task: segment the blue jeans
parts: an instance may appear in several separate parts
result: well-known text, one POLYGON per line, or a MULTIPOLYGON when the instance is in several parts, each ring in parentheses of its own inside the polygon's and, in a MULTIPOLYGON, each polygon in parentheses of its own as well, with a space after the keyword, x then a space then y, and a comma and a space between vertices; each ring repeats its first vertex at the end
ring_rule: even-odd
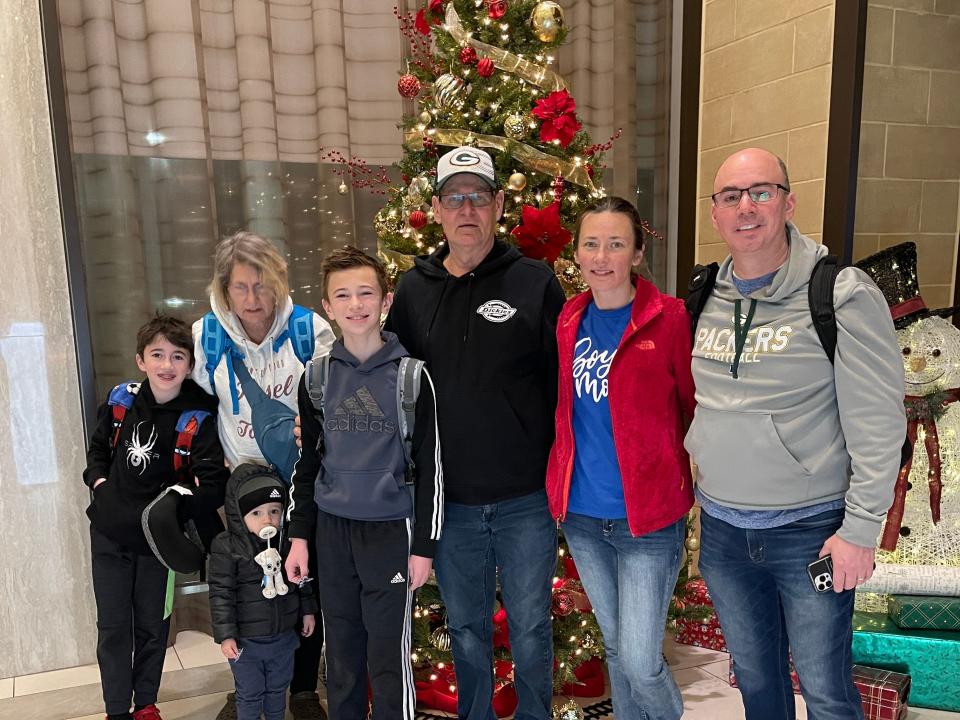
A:
POLYGON ((816 560, 823 543, 837 531, 843 521, 844 509, 830 511, 775 528, 751 530, 738 528, 701 512, 701 550, 699 566, 713 600, 733 662, 746 713, 747 720, 795 720, 795 706, 788 669, 788 649, 792 654, 810 720, 863 720, 860 694, 852 681, 851 639, 854 591, 817 593, 808 576, 807 565, 816 560))
POLYGON ((473 506, 446 502, 443 531, 437 550, 434 565, 447 615, 447 624, 451 636, 458 690, 458 715, 461 720, 496 720, 492 707, 493 675, 492 623, 498 568, 503 599, 507 614, 518 704, 514 718, 518 720, 549 720, 551 714, 553 655, 551 609, 552 580, 556 566, 556 527, 548 511, 545 490, 495 504, 473 506))
POLYGON ((299 636, 293 629, 273 636, 237 639, 238 648, 241 652, 240 657, 229 662, 235 679, 237 720, 258 720, 262 714, 266 720, 283 720, 285 712, 286 692, 293 675, 294 654, 299 645, 299 636))
POLYGON ((669 602, 676 584, 681 560, 685 525, 683 518, 660 530, 638 537, 632 536, 626 519, 606 520, 569 513, 562 528, 603 634, 615 717, 639 720, 678 720, 683 712, 683 703, 680 691, 663 659, 662 646, 669 602))

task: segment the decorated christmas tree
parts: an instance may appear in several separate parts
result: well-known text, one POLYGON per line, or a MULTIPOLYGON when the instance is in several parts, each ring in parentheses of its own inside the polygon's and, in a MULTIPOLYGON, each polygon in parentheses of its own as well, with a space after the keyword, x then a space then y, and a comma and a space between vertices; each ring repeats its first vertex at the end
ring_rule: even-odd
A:
POLYGON ((504 214, 498 228, 498 237, 516 244, 524 254, 554 265, 568 293, 580 289, 578 272, 567 259, 554 264, 565 251, 569 258, 570 231, 585 203, 601 195, 602 154, 614 141, 594 144, 576 114, 576 103, 564 80, 554 69, 554 52, 568 32, 560 4, 549 0, 428 0, 416 14, 397 14, 402 32, 410 44, 408 67, 398 80, 398 93, 414 100, 412 115, 404 118, 404 152, 399 164, 404 186, 389 189, 389 201, 374 218, 382 255, 394 274, 409 268, 414 255, 433 251, 443 239, 441 225, 434 223, 430 204, 437 160, 447 149, 470 144, 490 151, 506 195, 504 214))

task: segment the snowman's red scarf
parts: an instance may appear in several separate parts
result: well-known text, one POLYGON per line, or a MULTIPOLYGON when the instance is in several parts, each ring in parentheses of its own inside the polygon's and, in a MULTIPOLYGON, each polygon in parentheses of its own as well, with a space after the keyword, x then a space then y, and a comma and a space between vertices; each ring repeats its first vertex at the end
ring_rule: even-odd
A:
MULTIPOLYGON (((940 520, 941 498, 942 493, 940 448, 936 420, 944 414, 949 403, 960 400, 960 388, 953 388, 924 396, 906 395, 904 401, 908 420, 907 437, 911 448, 915 446, 918 426, 923 426, 925 433, 924 443, 928 458, 929 501, 932 519, 935 525, 940 520)), ((884 550, 891 551, 895 549, 899 538, 905 506, 905 500, 908 489, 908 479, 912 466, 912 456, 901 468, 897 478, 893 503, 888 511, 880 546, 884 550)))

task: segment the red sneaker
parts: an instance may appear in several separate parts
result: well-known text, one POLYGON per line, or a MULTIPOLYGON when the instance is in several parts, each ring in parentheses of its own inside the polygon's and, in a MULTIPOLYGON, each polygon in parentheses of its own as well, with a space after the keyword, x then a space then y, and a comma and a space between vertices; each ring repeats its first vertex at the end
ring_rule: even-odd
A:
POLYGON ((132 714, 134 720, 162 720, 161 716, 157 707, 153 703, 132 714))

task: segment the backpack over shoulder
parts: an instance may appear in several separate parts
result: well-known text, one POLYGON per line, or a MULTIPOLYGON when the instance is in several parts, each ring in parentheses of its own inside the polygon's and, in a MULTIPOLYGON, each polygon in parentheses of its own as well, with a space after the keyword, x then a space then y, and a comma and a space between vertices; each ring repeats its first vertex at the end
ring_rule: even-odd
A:
MULTIPOLYGON (((272 342, 275 353, 285 342, 289 341, 297 359, 305 366, 312 358, 315 348, 315 337, 313 321, 313 310, 294 304, 286 329, 272 342)), ((202 320, 201 343, 206 360, 205 365, 211 389, 215 393, 214 373, 225 355, 239 355, 231 338, 212 310, 204 315, 202 320)), ((233 364, 228 362, 227 369, 231 389, 232 411, 234 415, 239 414, 239 400, 236 390, 235 374, 233 364)))

